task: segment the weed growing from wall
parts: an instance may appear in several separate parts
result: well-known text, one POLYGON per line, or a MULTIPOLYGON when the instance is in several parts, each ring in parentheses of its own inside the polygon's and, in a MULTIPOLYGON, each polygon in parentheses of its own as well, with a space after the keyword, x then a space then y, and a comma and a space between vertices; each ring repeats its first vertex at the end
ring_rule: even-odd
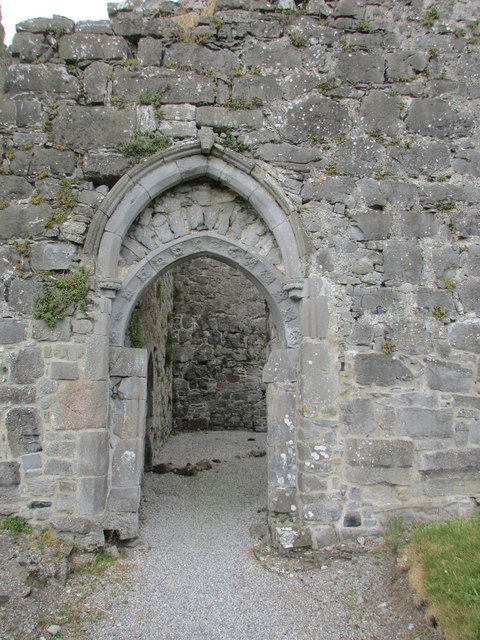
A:
POLYGON ((138 160, 164 150, 168 148, 171 144, 170 139, 164 135, 157 136, 153 132, 141 133, 138 129, 134 135, 133 139, 126 143, 120 144, 117 148, 123 155, 132 157, 138 160))
POLYGON ((81 269, 80 271, 61 275, 54 275, 48 272, 43 274, 43 295, 38 297, 35 303, 34 318, 44 320, 48 327, 52 328, 67 315, 68 309, 72 306, 74 310, 78 308, 81 312, 86 313, 88 300, 88 273, 81 269))
POLYGON ((138 308, 133 311, 128 328, 127 332, 129 337, 130 343, 131 348, 142 348, 145 344, 145 340, 142 329, 141 322, 142 317, 141 310, 138 308))

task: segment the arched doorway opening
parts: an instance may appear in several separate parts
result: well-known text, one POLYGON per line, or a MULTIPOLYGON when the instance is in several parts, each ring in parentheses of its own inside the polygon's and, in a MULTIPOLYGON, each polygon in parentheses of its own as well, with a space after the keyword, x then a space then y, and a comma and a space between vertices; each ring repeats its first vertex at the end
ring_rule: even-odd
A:
POLYGON ((248 166, 237 155, 214 148, 211 155, 202 155, 200 145, 185 145, 148 161, 125 176, 112 190, 91 226, 85 248, 96 256, 96 274, 100 295, 104 298, 110 345, 110 381, 111 395, 109 415, 110 449, 110 466, 107 504, 106 527, 117 530, 122 538, 135 535, 138 525, 138 508, 145 447, 145 414, 147 395, 147 355, 144 349, 127 347, 125 339, 134 310, 145 291, 165 273, 193 258, 213 258, 241 271, 257 288, 267 302, 278 333, 278 348, 272 351, 265 369, 269 467, 268 506, 271 511, 293 513, 297 512, 295 423, 297 409, 296 374, 301 334, 299 301, 303 284, 300 251, 301 237, 276 186, 264 176, 252 177, 255 165, 248 166), (239 199, 242 203, 237 212, 213 216, 215 207, 199 213, 198 206, 205 191, 199 180, 210 181, 226 193, 225 201, 239 199), (178 193, 168 202, 157 202, 188 183, 197 193, 195 216, 186 214, 184 208, 175 209, 178 193))

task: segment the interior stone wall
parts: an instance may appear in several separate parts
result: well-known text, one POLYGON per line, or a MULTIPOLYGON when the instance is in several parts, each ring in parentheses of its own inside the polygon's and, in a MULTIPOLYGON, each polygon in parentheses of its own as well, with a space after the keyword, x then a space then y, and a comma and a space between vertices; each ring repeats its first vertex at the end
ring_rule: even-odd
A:
MULTIPOLYGON (((153 2, 111 5, 109 21, 74 23, 66 18, 34 19, 22 23, 8 52, 4 92, 0 100, 0 355, 4 372, 0 388, 0 509, 79 535, 101 536, 109 478, 105 457, 90 452, 109 450, 106 408, 109 399, 108 314, 118 283, 90 276, 90 302, 83 311, 72 305, 53 329, 35 316, 36 298, 44 290, 45 274, 77 273, 88 231, 111 189, 140 160, 139 152, 169 144, 186 145, 210 139, 223 147, 222 153, 249 175, 271 177, 271 189, 285 193, 286 214, 302 232, 302 283, 287 283, 302 292, 302 340, 297 384, 288 379, 293 406, 288 418, 300 464, 292 477, 298 492, 296 516, 312 531, 315 545, 343 536, 376 532, 394 517, 429 519, 473 512, 480 493, 480 406, 478 392, 480 342, 479 137, 480 58, 477 2, 399 2, 311 0, 299 6, 262 0, 221 0, 193 14, 186 5, 153 2)), ((155 246, 170 239, 218 231, 203 214, 188 220, 181 209, 150 206, 149 194, 139 188, 134 195, 147 203, 126 238, 119 273, 121 278, 155 246)), ((273 258, 260 235, 248 240, 281 274, 285 271, 279 252, 273 258)), ((286 419, 272 383, 269 419, 286 419)), ((244 230, 229 219, 223 237, 239 241, 244 230)), ((122 382, 126 406, 134 383, 122 382)), ((117 508, 127 509, 124 495, 117 508)))
POLYGON ((206 258, 200 258, 179 266, 175 273, 176 294, 173 312, 173 329, 176 340, 174 351, 173 382, 173 413, 174 429, 245 429, 259 431, 266 431, 266 405, 262 371, 268 357, 268 325, 265 299, 242 274, 225 264, 206 258))

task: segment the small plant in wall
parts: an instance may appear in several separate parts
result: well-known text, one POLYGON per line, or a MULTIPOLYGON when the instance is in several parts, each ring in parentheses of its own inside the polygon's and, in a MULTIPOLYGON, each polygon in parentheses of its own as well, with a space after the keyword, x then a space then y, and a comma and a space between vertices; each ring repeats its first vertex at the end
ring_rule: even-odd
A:
POLYGON ((88 282, 89 273, 85 269, 81 269, 77 272, 69 273, 58 275, 48 272, 42 273, 43 285, 43 294, 36 299, 35 303, 34 318, 44 320, 47 325, 52 328, 67 315, 70 307, 74 310, 78 308, 81 312, 86 313, 88 301, 88 293, 89 289, 88 282))
POLYGON ((145 341, 141 324, 142 314, 140 309, 136 308, 133 312, 130 321, 127 332, 130 340, 130 346, 133 348, 141 348, 145 345, 145 341))
POLYGON ((382 343, 382 350, 386 355, 390 355, 395 351, 395 347, 391 339, 385 333, 384 338, 384 339, 382 343))

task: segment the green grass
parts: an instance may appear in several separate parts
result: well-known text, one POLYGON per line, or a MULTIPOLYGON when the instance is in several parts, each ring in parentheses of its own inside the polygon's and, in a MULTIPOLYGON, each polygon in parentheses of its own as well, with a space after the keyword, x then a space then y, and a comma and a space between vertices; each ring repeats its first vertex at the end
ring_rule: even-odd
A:
POLYGON ((410 532, 410 543, 401 551, 408 559, 410 583, 414 590, 426 599, 430 617, 435 619, 447 640, 478 640, 480 636, 480 516, 467 520, 455 520, 440 524, 432 524, 419 526, 410 532))
POLYGON ((15 540, 20 535, 30 534, 32 530, 25 519, 19 517, 13 516, 6 516, 1 519, 0 529, 8 532, 15 540))

